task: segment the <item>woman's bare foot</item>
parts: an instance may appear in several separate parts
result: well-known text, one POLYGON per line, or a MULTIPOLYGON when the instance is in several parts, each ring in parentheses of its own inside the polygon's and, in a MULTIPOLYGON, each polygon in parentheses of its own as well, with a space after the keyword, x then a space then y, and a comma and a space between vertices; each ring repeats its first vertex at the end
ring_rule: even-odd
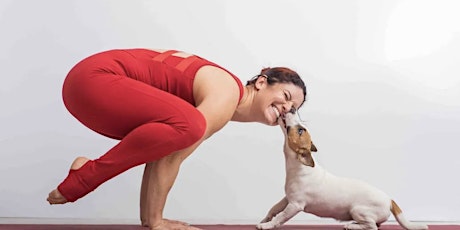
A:
MULTIPOLYGON (((55 189, 50 192, 48 197, 47 200, 50 204, 63 204, 68 202, 64 196, 56 189, 55 189)), ((76 170, 82 167, 89 159, 85 157, 77 157, 73 162, 70 168, 74 170, 76 170)))
POLYGON ((173 220, 163 219, 163 221, 158 225, 150 227, 151 230, 201 230, 201 229, 191 226, 187 223, 179 221, 173 220))

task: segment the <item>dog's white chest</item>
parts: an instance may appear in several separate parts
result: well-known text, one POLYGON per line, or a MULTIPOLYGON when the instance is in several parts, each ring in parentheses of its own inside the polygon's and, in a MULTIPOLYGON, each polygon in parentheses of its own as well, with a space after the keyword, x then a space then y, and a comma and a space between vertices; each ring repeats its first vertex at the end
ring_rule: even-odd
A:
POLYGON ((349 187, 339 185, 338 183, 340 179, 329 173, 319 166, 315 166, 315 168, 308 167, 301 165, 297 165, 300 167, 288 167, 292 170, 287 169, 287 175, 285 189, 287 199, 290 203, 294 203, 302 207, 304 211, 321 217, 330 217, 341 220, 350 220, 351 218, 348 211, 350 194, 349 187))

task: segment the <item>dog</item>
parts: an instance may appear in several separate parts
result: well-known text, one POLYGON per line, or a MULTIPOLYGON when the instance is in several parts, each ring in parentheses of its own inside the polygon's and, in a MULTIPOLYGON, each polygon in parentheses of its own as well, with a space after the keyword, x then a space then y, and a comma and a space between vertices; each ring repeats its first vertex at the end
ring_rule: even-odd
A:
POLYGON ((399 206, 385 193, 370 185, 358 180, 338 177, 328 172, 320 166, 316 164, 311 154, 317 150, 306 127, 301 121, 296 111, 293 109, 280 118, 278 122, 283 131, 285 137, 284 150, 286 166, 285 197, 271 208, 265 218, 257 225, 257 229, 270 229, 277 228, 302 211, 321 217, 333 218, 339 221, 354 221, 345 225, 343 229, 354 230, 377 230, 381 223, 387 221, 391 212, 402 227, 408 230, 423 230, 428 229, 427 225, 413 223, 405 219, 399 206))

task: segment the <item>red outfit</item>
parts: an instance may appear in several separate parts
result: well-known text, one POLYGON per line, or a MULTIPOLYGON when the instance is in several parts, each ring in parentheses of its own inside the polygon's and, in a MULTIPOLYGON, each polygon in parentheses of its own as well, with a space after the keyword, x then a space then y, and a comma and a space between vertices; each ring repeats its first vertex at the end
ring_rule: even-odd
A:
MULTIPOLYGON (((161 53, 145 49, 127 49, 106 51, 91 56, 78 63, 68 74, 63 85, 63 98, 65 105, 71 114, 87 127, 105 136, 121 140, 119 143, 98 159, 88 161, 79 169, 70 171, 66 179, 58 186, 58 190, 68 201, 72 202, 82 197, 95 189, 101 184, 119 174, 135 166, 149 162, 155 161, 167 155, 192 145, 204 135, 206 124, 204 117, 195 107, 193 95, 193 82, 196 72, 205 65, 209 65, 224 68, 197 56, 192 56, 184 58, 171 55, 176 52, 172 50, 161 53)), ((229 72, 234 78, 240 89, 240 100, 243 93, 243 86, 238 78, 229 72)))

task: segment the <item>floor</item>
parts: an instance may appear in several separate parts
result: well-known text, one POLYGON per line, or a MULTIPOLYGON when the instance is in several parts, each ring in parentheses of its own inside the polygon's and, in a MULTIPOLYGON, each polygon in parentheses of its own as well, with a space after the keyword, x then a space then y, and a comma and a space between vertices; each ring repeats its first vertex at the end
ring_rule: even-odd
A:
MULTIPOLYGON (((77 224, 0 224, 0 230, 144 230, 148 229, 137 225, 126 224, 110 225, 95 224, 91 225, 77 224)), ((277 229, 282 230, 343 230, 342 225, 285 225, 277 229)), ((254 225, 193 225, 204 230, 253 230, 255 229, 254 225)), ((460 230, 460 225, 453 225, 445 224, 439 225, 433 224, 428 226, 430 230, 460 230)), ((393 224, 385 224, 380 227, 380 230, 404 230, 400 226, 393 224)))

